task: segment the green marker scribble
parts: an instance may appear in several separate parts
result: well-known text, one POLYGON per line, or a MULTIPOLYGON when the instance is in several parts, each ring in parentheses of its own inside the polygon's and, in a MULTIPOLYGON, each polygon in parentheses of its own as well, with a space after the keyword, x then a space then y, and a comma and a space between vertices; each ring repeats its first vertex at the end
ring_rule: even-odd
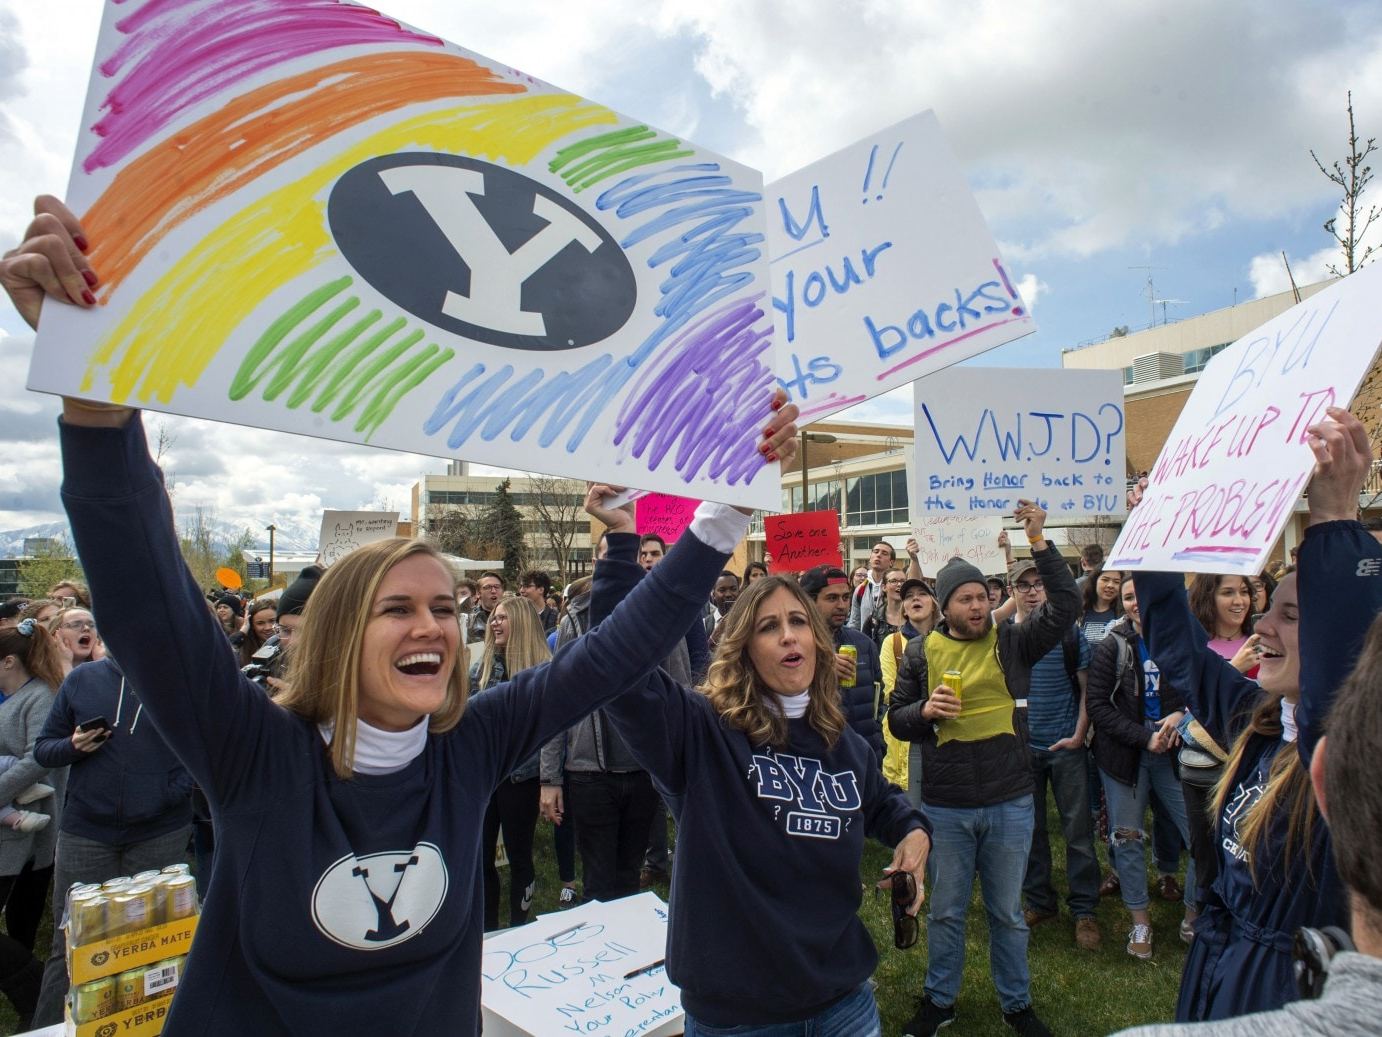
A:
POLYGON ((693 155, 695 150, 685 147, 675 138, 658 138, 657 133, 646 126, 637 126, 601 134, 576 142, 558 151, 549 165, 551 171, 559 174, 575 194, 604 180, 636 167, 693 155))
POLYGON ((345 276, 313 290, 271 323, 243 360, 228 390, 231 399, 242 400, 268 378, 261 397, 270 402, 289 390, 285 403, 292 410, 310 401, 311 412, 322 414, 340 397, 328 418, 337 423, 351 416, 364 403, 352 426, 368 440, 401 400, 456 354, 431 342, 415 352, 414 348, 424 337, 424 332, 416 329, 391 342, 408 322, 397 316, 357 343, 384 315, 373 309, 330 337, 325 337, 361 304, 357 296, 342 298, 318 317, 318 312, 354 282, 345 276))

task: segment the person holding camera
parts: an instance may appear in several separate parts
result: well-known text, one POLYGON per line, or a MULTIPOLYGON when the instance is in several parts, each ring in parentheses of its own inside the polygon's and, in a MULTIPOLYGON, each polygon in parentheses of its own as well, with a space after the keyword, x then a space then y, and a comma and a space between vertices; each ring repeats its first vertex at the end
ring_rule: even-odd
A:
POLYGON ((35 1027, 62 1022, 64 995, 68 987, 64 933, 59 926, 69 888, 79 882, 102 882, 114 876, 154 870, 185 860, 192 822, 190 775, 144 713, 141 701, 116 661, 109 656, 75 668, 63 682, 34 746, 34 758, 49 769, 68 768, 67 793, 58 833, 53 892, 54 934, 33 1023, 35 1027))

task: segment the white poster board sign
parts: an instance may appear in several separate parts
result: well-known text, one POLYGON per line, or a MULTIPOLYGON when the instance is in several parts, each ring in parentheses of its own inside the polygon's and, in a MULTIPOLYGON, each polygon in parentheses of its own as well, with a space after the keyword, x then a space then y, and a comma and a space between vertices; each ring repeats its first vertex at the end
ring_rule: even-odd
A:
POLYGON ((1377 302, 1382 296, 1382 266, 1374 264, 1353 274, 1277 316, 1215 356, 1203 371, 1149 475, 1142 503, 1131 511, 1109 555, 1108 568, 1252 575, 1260 571, 1313 473, 1314 457, 1307 443, 1306 428, 1324 419, 1327 406, 1348 406, 1376 356, 1382 332, 1377 302))
POLYGON ((1012 515, 1020 498, 1040 502, 1054 522, 1067 515, 1122 515, 1127 502, 1122 372, 1112 370, 1020 369, 954 367, 914 382, 916 490, 914 513, 935 514, 949 511, 1012 515))
POLYGON ((777 339, 778 377, 807 423, 1035 331, 1034 323, 999 256, 995 243, 934 114, 927 110, 768 185, 767 221, 777 339))
POLYGON ((351 552, 370 543, 397 536, 398 512, 357 512, 324 510, 319 542, 319 556, 323 565, 329 566, 351 552))
POLYGON ((998 543, 998 538, 1003 529, 1003 520, 998 516, 953 513, 926 515, 913 518, 913 534, 919 545, 918 562, 925 577, 934 579, 941 567, 952 558, 958 556, 973 564, 987 575, 1003 575, 1007 568, 1005 555, 998 543))
POLYGON ((572 910, 543 916, 531 924, 491 935, 485 940, 481 966, 483 1026, 486 1037, 547 1037, 568 1033, 605 1037, 680 1033, 683 1016, 679 990, 667 980, 664 963, 667 928, 667 907, 654 893, 643 893, 616 901, 588 903, 572 910))
POLYGON ((145 5, 135 18, 125 0, 106 0, 67 197, 89 237, 96 307, 46 306, 28 382, 29 388, 263 428, 768 508, 779 505, 778 467, 756 452, 775 382, 762 174, 357 3, 286 0, 242 6, 228 19, 224 0, 145 5))

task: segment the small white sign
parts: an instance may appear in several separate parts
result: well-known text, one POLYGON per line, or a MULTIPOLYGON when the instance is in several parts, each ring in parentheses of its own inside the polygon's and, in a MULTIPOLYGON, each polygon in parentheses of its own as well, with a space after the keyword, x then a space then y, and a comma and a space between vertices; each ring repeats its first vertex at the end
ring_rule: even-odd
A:
POLYGON ((1182 571, 1250 575, 1261 571, 1313 472, 1315 460, 1307 442, 1307 428, 1325 419, 1328 406, 1348 406, 1375 358, 1382 335, 1376 300, 1382 297, 1382 266, 1375 264, 1345 278, 1267 322, 1214 357, 1202 373, 1150 473, 1141 505, 1133 509, 1109 555, 1108 567, 1124 570, 1182 571))
POLYGON ((606 1037, 634 1034, 644 1037, 680 1033, 683 1019, 679 989, 667 979, 665 967, 667 907, 654 893, 643 893, 611 902, 592 902, 568 911, 546 915, 525 926, 497 933, 485 939, 481 965, 483 1026, 486 1037, 550 1037, 555 1034, 574 1033, 606 1037))
POLYGON ((954 557, 959 557, 973 564, 987 575, 1003 575, 1006 571, 1006 557, 997 540, 1003 529, 1003 520, 997 516, 952 513, 920 516, 913 521, 913 534, 919 545, 918 562, 924 575, 933 579, 944 564, 954 557))
POLYGON ((322 565, 329 566, 353 551, 370 543, 397 536, 398 512, 352 512, 328 510, 324 512, 319 542, 319 554, 322 565))
POLYGON ((1065 515, 1122 515, 1126 505, 1124 410, 1121 372, 1108 370, 1018 369, 955 367, 914 382, 916 495, 912 511, 917 514, 970 513, 1012 515, 1022 498, 1040 503, 1054 521, 1065 515))

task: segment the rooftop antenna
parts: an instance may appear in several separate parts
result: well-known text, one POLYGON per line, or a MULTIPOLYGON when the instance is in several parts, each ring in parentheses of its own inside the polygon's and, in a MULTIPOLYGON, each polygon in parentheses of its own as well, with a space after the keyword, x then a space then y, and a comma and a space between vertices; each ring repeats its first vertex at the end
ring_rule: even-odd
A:
POLYGON ((1155 309, 1157 301, 1154 285, 1152 271, 1158 269, 1165 269, 1164 267, 1145 265, 1141 266, 1133 265, 1127 268, 1146 271, 1146 279, 1145 292, 1149 302, 1150 312, 1149 327, 1155 325, 1155 309))
POLYGON ((1162 322, 1163 326, 1167 324, 1167 313, 1166 309, 1168 305, 1187 305, 1187 300, 1171 299, 1153 299, 1153 306, 1160 304, 1162 308, 1162 322))
POLYGON ((1297 304, 1301 302, 1301 298, 1299 290, 1292 274, 1286 254, 1283 249, 1281 254, 1291 286, 1294 300, 1297 304))

